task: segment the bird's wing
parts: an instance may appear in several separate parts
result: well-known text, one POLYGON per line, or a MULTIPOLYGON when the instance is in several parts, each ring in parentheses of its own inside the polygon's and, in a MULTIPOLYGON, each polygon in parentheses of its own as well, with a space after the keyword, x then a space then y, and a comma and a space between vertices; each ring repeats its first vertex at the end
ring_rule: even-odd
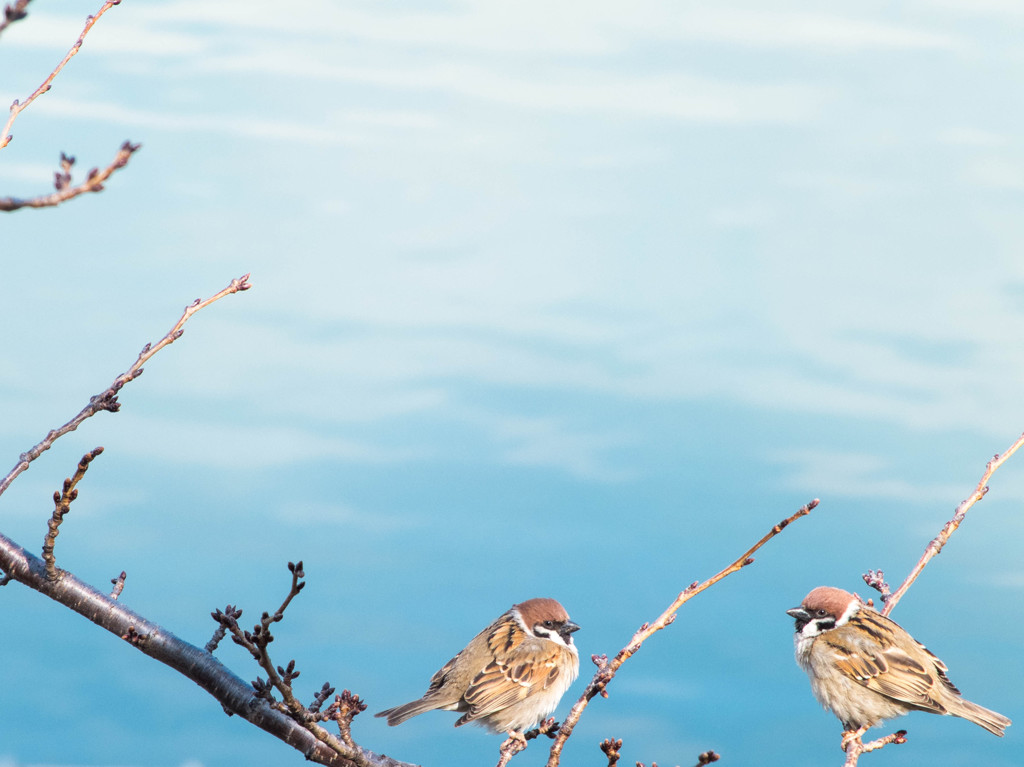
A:
POLYGON ((495 657, 472 681, 465 693, 463 698, 470 711, 463 719, 468 722, 501 710, 522 701, 532 693, 550 687, 563 672, 559 669, 566 667, 566 659, 562 656, 569 651, 549 642, 527 641, 528 637, 518 626, 504 627, 489 637, 489 645, 495 657))
POLYGON ((873 612, 861 611, 850 621, 861 620, 860 628, 867 631, 874 641, 844 643, 837 653, 835 661, 836 667, 845 674, 867 688, 921 710, 941 714, 948 710, 942 702, 944 687, 955 695, 960 693, 945 676, 946 666, 895 623, 873 612), (903 648, 895 641, 901 634, 903 648))

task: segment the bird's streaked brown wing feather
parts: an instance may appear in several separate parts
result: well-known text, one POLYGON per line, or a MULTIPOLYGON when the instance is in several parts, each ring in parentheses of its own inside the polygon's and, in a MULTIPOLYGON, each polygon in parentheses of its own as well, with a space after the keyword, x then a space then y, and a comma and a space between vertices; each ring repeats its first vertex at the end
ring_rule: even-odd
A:
POLYGON ((940 714, 946 713, 947 709, 940 701, 942 693, 936 686, 944 686, 956 694, 960 694, 945 675, 946 666, 915 640, 911 640, 918 652, 905 652, 894 643, 898 632, 906 633, 890 620, 874 612, 861 611, 850 620, 851 628, 866 631, 876 642, 873 647, 866 645, 853 649, 846 644, 836 661, 836 667, 848 676, 869 689, 922 710, 940 714))
POLYGON ((514 626, 496 633, 489 637, 489 644, 496 658, 477 675, 466 691, 463 698, 470 709, 459 723, 472 721, 520 702, 537 689, 545 689, 554 683, 561 673, 559 669, 564 663, 562 655, 568 651, 556 646, 546 647, 540 651, 531 643, 524 647, 527 637, 520 627, 514 626))

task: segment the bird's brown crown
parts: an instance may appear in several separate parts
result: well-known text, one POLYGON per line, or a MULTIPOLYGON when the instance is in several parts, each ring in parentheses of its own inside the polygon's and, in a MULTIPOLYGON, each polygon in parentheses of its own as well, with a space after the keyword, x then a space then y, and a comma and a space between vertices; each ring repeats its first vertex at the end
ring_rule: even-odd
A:
POLYGON ((851 601, 857 599, 854 595, 840 588, 826 586, 822 586, 814 589, 805 597, 801 605, 806 610, 812 614, 819 610, 824 610, 833 617, 838 618, 845 612, 851 601))
POLYGON ((515 605, 514 608, 518 610, 524 624, 529 627, 548 621, 564 622, 569 620, 569 615, 562 605, 556 600, 549 598, 534 598, 515 605))

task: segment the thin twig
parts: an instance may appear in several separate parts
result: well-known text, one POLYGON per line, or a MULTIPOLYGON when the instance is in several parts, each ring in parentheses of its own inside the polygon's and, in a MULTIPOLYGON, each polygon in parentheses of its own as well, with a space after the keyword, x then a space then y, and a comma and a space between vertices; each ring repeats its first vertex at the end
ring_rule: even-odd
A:
MULTIPOLYGON (((366 710, 367 704, 361 700, 359 696, 346 689, 341 694, 336 696, 334 701, 322 717, 326 719, 331 719, 337 723, 341 740, 352 749, 357 749, 358 747, 351 735, 351 727, 353 718, 366 710)), ((334 690, 326 682, 320 694, 324 697, 334 690)), ((320 706, 316 704, 319 697, 314 700, 314 706, 308 710, 315 713, 320 706)))
MULTIPOLYGON (((883 605, 891 598, 891 587, 885 579, 884 573, 880 568, 878 571, 870 570, 862 576, 866 584, 870 587, 878 591, 883 605)), ((869 599, 869 605, 871 604, 869 599)))
POLYGON ((223 613, 219 608, 211 613, 211 617, 218 622, 218 627, 211 638, 204 647, 205 651, 212 654, 217 648, 220 642, 225 636, 229 628, 233 634, 239 632, 237 621, 242 615, 242 610, 228 604, 223 613))
MULTIPOLYGON (((958 505, 951 520, 946 523, 935 538, 929 543, 921 557, 896 591, 892 592, 882 570, 870 570, 862 576, 866 584, 879 592, 883 603, 881 614, 888 616, 931 560, 940 553, 952 535, 959 527, 969 510, 986 495, 989 489, 988 482, 996 470, 1024 444, 1024 433, 1002 454, 997 454, 986 464, 986 468, 973 493, 958 505)), ((843 767, 855 767, 861 754, 880 749, 889 744, 901 744, 906 742, 906 730, 901 730, 865 744, 862 739, 866 726, 859 730, 843 732, 843 742, 847 757, 843 767)))
POLYGON ((27 17, 27 6, 31 0, 18 0, 13 4, 7 4, 4 9, 4 16, 2 21, 0 21, 0 34, 11 24, 27 17))
POLYGON ((623 745, 622 739, 605 739, 600 745, 601 750, 606 756, 608 760, 607 767, 615 767, 621 757, 621 749, 623 745))
POLYGON ((126 572, 122 570, 119 576, 111 580, 113 587, 109 597, 113 600, 117 600, 122 592, 125 584, 126 576, 126 572))
POLYGON ((142 349, 137 359, 125 372, 118 376, 108 388, 91 398, 89 402, 76 416, 59 428, 52 430, 35 446, 20 456, 17 464, 0 482, 0 496, 4 493, 14 480, 23 472, 29 468, 30 464, 44 452, 49 449, 58 438, 74 430, 87 419, 101 411, 117 412, 121 406, 116 396, 122 387, 143 373, 143 365, 161 349, 177 340, 183 333, 183 326, 191 316, 203 308, 223 297, 238 292, 248 290, 251 286, 247 274, 231 281, 228 286, 213 296, 205 300, 197 299, 185 309, 183 314, 169 332, 154 345, 148 344, 142 349))
POLYGON ((106 0, 98 12, 94 15, 88 17, 84 28, 77 40, 62 60, 38 88, 23 101, 15 100, 10 107, 10 115, 0 135, 0 149, 6 147, 13 137, 10 131, 13 124, 18 115, 28 107, 37 98, 51 89, 54 80, 73 56, 77 54, 84 42, 85 37, 103 14, 113 6, 120 4, 121 0, 106 0))
POLYGON ((936 538, 929 543, 923 555, 900 586, 885 602, 882 614, 888 616, 899 601, 930 561, 939 553, 962 522, 968 510, 985 496, 989 489, 987 483, 996 470, 1024 444, 1024 433, 1001 455, 997 454, 987 463, 986 468, 972 495, 960 503, 956 509, 953 518, 946 523, 936 538))
POLYGON ((860 755, 879 749, 889 744, 904 744, 907 740, 907 730, 900 730, 865 744, 861 740, 863 733, 849 739, 845 743, 846 759, 843 767, 856 767, 860 755))
POLYGON ((696 767, 704 767, 704 766, 718 761, 721 757, 720 755, 713 751, 702 752, 698 757, 698 762, 696 767))
MULTIPOLYGON (((282 621, 285 611, 291 602, 302 590, 305 584, 302 561, 288 564, 292 577, 290 590, 282 604, 275 613, 264 612, 251 632, 241 630, 234 616, 240 615, 240 611, 223 613, 219 610, 211 615, 232 635, 233 641, 248 650, 267 674, 267 681, 257 678, 253 684, 256 697, 265 701, 276 711, 287 716, 340 758, 360 767, 378 767, 382 758, 359 746, 353 741, 350 731, 352 718, 365 710, 366 704, 348 691, 343 692, 326 712, 308 709, 295 697, 291 682, 300 675, 293 660, 285 667, 276 666, 270 656, 267 648, 274 638, 270 632, 271 624, 282 621), (339 727, 340 737, 333 736, 317 722, 335 720, 339 727), (276 700, 273 694, 276 689, 282 700, 276 700)), ((325 684, 315 701, 322 704, 322 697, 331 686, 325 684)))
POLYGON ((0 198, 0 212, 11 212, 25 207, 38 208, 55 206, 80 195, 92 192, 101 192, 104 188, 104 182, 116 171, 126 166, 132 155, 142 146, 126 140, 119 149, 113 161, 103 170, 96 168, 90 170, 85 181, 75 186, 71 185, 71 167, 76 159, 62 153, 61 158, 61 172, 55 174, 55 193, 31 198, 18 198, 12 197, 0 198))
POLYGON ((626 646, 609 662, 606 656, 591 656, 598 669, 580 699, 576 702, 563 722, 551 749, 547 767, 557 767, 562 749, 590 700, 598 694, 607 697, 606 687, 623 663, 636 653, 649 637, 673 622, 680 607, 692 598, 731 574, 753 563, 752 555, 795 520, 808 514, 819 504, 818 499, 814 499, 791 516, 776 525, 752 547, 726 568, 702 583, 694 582, 678 595, 671 605, 652 623, 644 623, 626 646))
POLYGON ((77 485, 84 476, 92 460, 104 452, 102 447, 98 447, 83 456, 79 463, 73 477, 65 479, 61 490, 54 493, 55 508, 48 523, 48 531, 44 539, 42 550, 42 558, 45 563, 47 576, 51 580, 58 580, 59 574, 54 553, 55 544, 63 518, 70 510, 71 503, 77 499, 78 494, 77 485))

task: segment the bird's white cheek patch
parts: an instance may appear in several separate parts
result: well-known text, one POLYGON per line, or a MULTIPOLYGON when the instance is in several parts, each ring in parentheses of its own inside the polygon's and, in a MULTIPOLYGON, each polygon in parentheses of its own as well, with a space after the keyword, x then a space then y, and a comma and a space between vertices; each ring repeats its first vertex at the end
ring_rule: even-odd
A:
POLYGON ((860 608, 860 604, 855 600, 852 600, 843 613, 836 621, 835 625, 837 627, 845 625, 860 608))

